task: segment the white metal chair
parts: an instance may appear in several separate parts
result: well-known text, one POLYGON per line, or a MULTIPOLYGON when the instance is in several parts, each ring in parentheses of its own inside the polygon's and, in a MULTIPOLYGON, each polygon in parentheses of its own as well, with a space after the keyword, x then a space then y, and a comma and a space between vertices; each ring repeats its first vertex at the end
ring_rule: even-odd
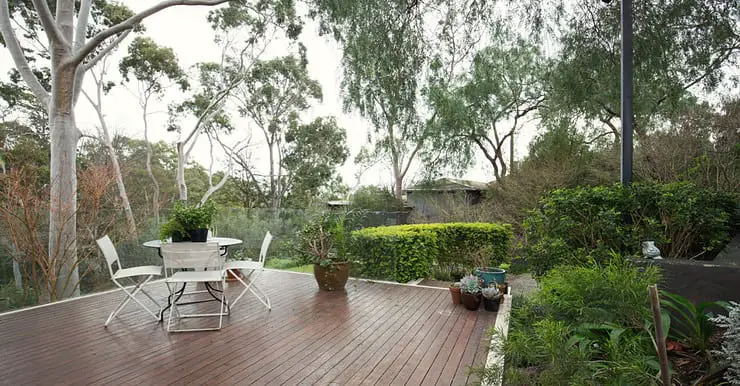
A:
POLYGON ((161 317, 150 310, 150 309, 135 297, 139 292, 143 294, 156 304, 160 309, 157 313, 161 312, 161 306, 153 299, 151 295, 144 290, 143 286, 156 276, 162 276, 162 266, 142 266, 127 268, 122 268, 115 246, 107 235, 96 241, 104 255, 108 266, 112 281, 127 295, 116 308, 111 313, 105 323, 106 327, 119 312, 127 305, 130 300, 134 300, 138 304, 157 320, 161 317), (135 283, 132 291, 130 292, 121 284, 120 279, 128 278, 135 283), (116 270, 112 269, 114 264, 116 265, 116 270), (138 281, 134 278, 143 278, 138 281))
POLYGON ((228 312, 224 313, 224 308, 228 306, 222 292, 225 286, 224 258, 220 254, 219 243, 169 243, 161 245, 161 253, 163 258, 167 284, 170 294, 171 303, 167 326, 168 332, 205 331, 221 329, 223 318, 228 312), (184 292, 188 283, 203 283, 212 297, 220 303, 220 312, 213 313, 182 314, 178 308, 182 303, 177 303, 181 296, 202 293, 203 291, 184 292), (172 324, 174 314, 178 319, 200 317, 219 317, 218 327, 204 328, 196 328, 174 329, 172 324), (214 282, 220 283, 220 289, 214 289, 209 285, 214 282), (216 294, 212 292, 220 292, 220 299, 216 294), (183 286, 179 289, 175 288, 179 285, 183 286))
POLYGON ((227 261, 224 267, 225 271, 232 272, 232 275, 245 287, 240 294, 231 304, 232 307, 240 300, 248 290, 253 294, 271 311, 271 306, 269 298, 266 293, 259 288, 255 283, 256 278, 264 271, 264 264, 267 252, 273 237, 268 230, 263 240, 258 261, 243 260, 235 260, 227 261), (240 271, 245 274, 243 280, 238 273, 232 271, 240 271), (250 271, 247 273, 244 271, 250 271))

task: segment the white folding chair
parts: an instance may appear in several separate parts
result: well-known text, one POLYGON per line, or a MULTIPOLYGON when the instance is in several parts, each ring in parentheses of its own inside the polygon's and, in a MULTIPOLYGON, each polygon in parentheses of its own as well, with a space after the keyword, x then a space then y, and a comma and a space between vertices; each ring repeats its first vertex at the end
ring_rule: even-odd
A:
POLYGON ((271 311, 271 306, 269 298, 266 293, 259 288, 255 283, 256 278, 264 271, 264 264, 267 252, 273 237, 268 230, 263 240, 258 261, 243 260, 235 260, 227 261, 224 267, 226 271, 230 271, 244 287, 240 294, 231 304, 232 307, 240 300, 248 290, 253 294, 271 311), (232 272, 237 270, 244 273, 244 278, 243 280, 237 272, 232 272), (249 271, 247 274, 243 271, 249 271))
POLYGON ((171 301, 167 327, 168 332, 205 331, 221 329, 223 317, 225 315, 224 308, 228 306, 222 292, 225 286, 224 258, 220 254, 218 243, 207 242, 209 243, 169 243, 161 245, 161 251, 164 263, 165 273, 167 277, 166 281, 170 294, 171 301), (188 283, 203 283, 212 297, 220 303, 220 311, 216 313, 204 313, 182 314, 178 308, 183 303, 177 303, 181 296, 202 293, 203 291, 184 292, 188 283), (179 319, 201 317, 219 317, 218 327, 174 329, 172 325, 174 315, 179 319), (220 283, 220 289, 213 289, 209 283, 220 283), (220 293, 220 299, 215 293, 220 293), (182 286, 178 291, 178 284, 182 286))
POLYGON ((153 299, 151 295, 144 290, 143 286, 156 276, 162 276, 162 266, 141 266, 129 268, 123 268, 120 263, 119 257, 115 248, 109 237, 107 235, 96 241, 104 255, 108 266, 112 281, 127 295, 116 308, 111 313, 105 323, 106 327, 117 314, 127 305, 130 300, 134 300, 138 304, 156 319, 159 321, 160 317, 152 311, 135 297, 139 292, 145 295, 161 309, 160 305, 153 299), (134 282, 134 290, 130 292, 118 281, 127 277, 134 282), (113 267, 114 263, 116 267, 115 273, 113 267), (133 278, 143 278, 138 281, 133 278))

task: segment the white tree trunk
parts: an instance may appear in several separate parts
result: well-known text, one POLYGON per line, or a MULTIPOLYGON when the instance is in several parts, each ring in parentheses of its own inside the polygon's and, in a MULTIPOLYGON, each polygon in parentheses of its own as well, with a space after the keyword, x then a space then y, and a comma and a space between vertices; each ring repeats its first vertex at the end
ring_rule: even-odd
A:
POLYGON ((143 103, 143 114, 144 134, 145 142, 147 147, 146 160, 146 169, 148 175, 152 181, 154 189, 154 192, 152 200, 152 209, 154 213, 156 223, 160 224, 160 187, 157 180, 152 171, 151 162, 153 151, 151 144, 148 137, 148 127, 147 108, 147 104, 143 103))
POLYGON ((183 142, 177 142, 177 150, 178 162, 177 167, 176 180, 178 185, 179 193, 179 198, 183 201, 187 201, 188 197, 188 193, 184 175, 185 164, 186 160, 185 161, 186 156, 184 150, 184 146, 183 142))
POLYGON ((13 259, 12 264, 13 275, 16 288, 21 289, 23 288, 23 277, 21 272, 20 265, 17 260, 13 259))
POLYGON ((135 238, 138 233, 136 224, 132 209, 127 194, 121 171, 113 145, 106 125, 101 121, 104 140, 108 150, 111 161, 113 166, 120 197, 123 205, 127 220, 130 234, 128 235, 132 238, 135 238))
MULTIPOLYGON (((71 108, 65 109, 57 107, 65 104, 57 102, 60 92, 52 96, 52 103, 50 114, 51 163, 50 168, 50 215, 49 242, 50 282, 56 288, 48 288, 49 292, 47 300, 52 301, 63 298, 79 295, 79 275, 77 263, 76 229, 77 221, 76 211, 77 199, 76 151, 79 136, 71 108)), ((65 89, 67 85, 70 91, 63 96, 71 99, 72 80, 74 71, 64 80, 57 80, 55 84, 64 84, 65 89)))

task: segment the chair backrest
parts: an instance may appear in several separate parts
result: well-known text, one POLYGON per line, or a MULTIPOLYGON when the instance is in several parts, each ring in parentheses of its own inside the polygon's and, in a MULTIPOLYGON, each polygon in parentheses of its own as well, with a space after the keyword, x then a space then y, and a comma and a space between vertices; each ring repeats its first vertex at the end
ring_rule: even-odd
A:
POLYGON ((114 275, 113 264, 117 264, 116 271, 121 268, 120 260, 115 247, 107 234, 105 236, 97 240, 96 240, 99 247, 103 253, 107 263, 111 277, 114 275))
POLYGON ((263 264, 266 258, 266 255, 269 247, 273 238, 273 237, 269 231, 267 231, 262 244, 259 257, 259 262, 263 264))
POLYGON ((169 277, 172 271, 184 269, 206 270, 223 270, 224 258, 221 256, 218 243, 214 242, 200 243, 186 242, 184 243, 166 243, 161 245, 161 251, 166 275, 169 277))

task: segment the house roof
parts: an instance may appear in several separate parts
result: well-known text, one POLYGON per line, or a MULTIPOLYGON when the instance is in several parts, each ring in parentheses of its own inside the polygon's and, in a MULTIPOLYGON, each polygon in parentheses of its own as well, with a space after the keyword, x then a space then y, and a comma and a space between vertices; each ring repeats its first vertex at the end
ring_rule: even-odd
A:
POLYGON ((429 182, 418 184, 403 190, 407 192, 422 191, 479 191, 487 189, 487 183, 483 182, 466 180, 451 178, 443 178, 429 182))

